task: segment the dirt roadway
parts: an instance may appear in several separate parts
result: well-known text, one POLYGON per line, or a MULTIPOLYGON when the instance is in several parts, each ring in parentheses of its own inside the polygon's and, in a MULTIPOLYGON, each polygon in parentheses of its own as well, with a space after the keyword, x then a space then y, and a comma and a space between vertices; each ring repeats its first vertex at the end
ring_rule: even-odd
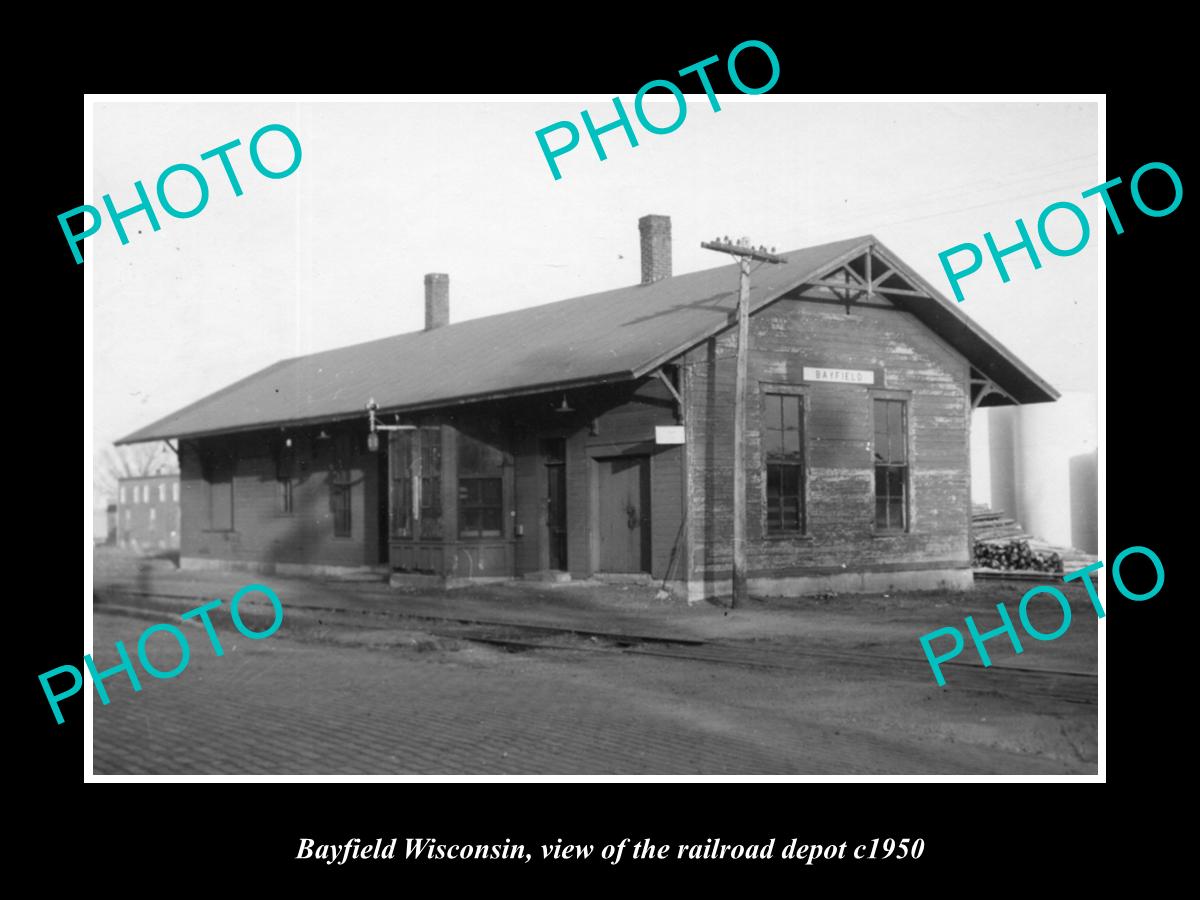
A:
MULTIPOLYGON (((990 583, 967 594, 836 597, 767 603, 728 615, 716 607, 654 603, 646 588, 554 589, 517 585, 432 596, 401 595, 373 586, 324 584, 272 577, 264 579, 283 598, 288 614, 278 633, 259 643, 239 638, 224 613, 216 620, 230 653, 214 659, 199 626, 192 628, 193 660, 179 678, 147 684, 139 695, 118 684, 111 706, 94 705, 96 773, 776 774, 1095 773, 1097 713, 1094 679, 1015 672, 1010 668, 1095 672, 1096 619, 1082 590, 1071 594, 1075 621, 1065 637, 1053 642, 1027 642, 1024 655, 993 640, 996 668, 948 667, 946 689, 935 686, 916 636, 974 614, 982 627, 995 618, 994 602, 1016 603, 1029 584, 990 583), (502 621, 594 623, 635 634, 663 633, 700 644, 627 642, 492 626, 481 633, 502 641, 481 644, 479 626, 429 618, 436 615, 502 621)), ((120 583, 181 596, 100 601, 95 618, 97 663, 106 663, 115 639, 131 644, 150 622, 173 621, 192 595, 227 597, 255 577, 241 574, 205 576, 154 569, 132 584, 120 569, 97 573, 98 588, 120 583)), ((171 663, 168 639, 160 650, 163 669, 171 663)))

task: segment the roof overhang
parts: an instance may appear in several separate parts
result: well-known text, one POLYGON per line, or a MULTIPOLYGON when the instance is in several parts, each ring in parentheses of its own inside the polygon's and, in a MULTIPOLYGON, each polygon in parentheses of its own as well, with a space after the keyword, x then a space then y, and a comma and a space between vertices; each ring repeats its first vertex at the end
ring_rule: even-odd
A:
MULTIPOLYGON (((475 403, 568 390, 597 385, 621 383, 641 377, 628 370, 588 378, 552 382, 509 390, 452 397, 421 403, 381 406, 377 410, 378 414, 408 414, 475 403)), ((361 412, 334 414, 297 418, 291 418, 216 429, 168 433, 159 429, 161 420, 123 437, 113 443, 117 446, 172 439, 187 439, 272 430, 301 429, 327 423, 360 420, 367 421, 366 407, 361 412)))

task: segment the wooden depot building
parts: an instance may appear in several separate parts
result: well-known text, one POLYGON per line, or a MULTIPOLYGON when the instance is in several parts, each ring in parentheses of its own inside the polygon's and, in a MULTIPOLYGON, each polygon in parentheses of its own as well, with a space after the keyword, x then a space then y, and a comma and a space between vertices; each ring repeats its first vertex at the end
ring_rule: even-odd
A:
MULTIPOLYGON (((729 594, 732 562, 733 422, 739 269, 737 263, 672 277, 669 217, 641 218, 642 283, 450 325, 447 275, 425 276, 425 329, 280 361, 123 438, 119 444, 176 439, 181 471, 181 565, 292 573, 369 569, 383 573, 431 573, 455 580, 534 576, 568 578, 643 575, 695 598, 729 594)), ((746 427, 746 569, 752 594, 969 586, 971 582, 969 432, 974 407, 1053 401, 1059 394, 871 235, 780 254, 787 262, 754 268, 750 284, 746 427)))

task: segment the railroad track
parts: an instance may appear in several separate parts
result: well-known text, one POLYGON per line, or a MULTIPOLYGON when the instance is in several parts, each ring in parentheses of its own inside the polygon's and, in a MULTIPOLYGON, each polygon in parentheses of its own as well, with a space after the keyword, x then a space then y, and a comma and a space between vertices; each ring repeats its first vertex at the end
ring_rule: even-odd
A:
POLYGON ((752 668, 805 672, 811 672, 811 665, 800 664, 795 658, 821 659, 846 668, 847 672, 892 681, 900 680, 933 690, 956 690, 988 694, 1016 693, 1074 703, 1095 705, 1097 701, 1097 676, 1090 673, 1002 666, 985 667, 974 663, 943 663, 947 686, 937 688, 926 660, 879 654, 860 654, 838 651, 817 651, 790 647, 785 651, 712 642, 693 642, 685 646, 657 639, 641 644, 637 636, 622 635, 613 639, 613 645, 564 644, 481 631, 425 629, 441 637, 472 641, 514 650, 553 650, 592 652, 615 652, 752 668))
MULTIPOLYGON (((463 617, 422 614, 399 609, 349 610, 343 607, 305 605, 296 609, 337 619, 326 624, 361 625, 364 616, 393 625, 419 621, 422 631, 434 636, 489 645, 515 652, 551 651, 652 656, 694 662, 784 671, 812 672, 811 660, 820 659, 860 677, 904 682, 938 691, 954 690, 994 695, 1015 694, 1087 705, 1097 704, 1097 675, 1093 673, 999 665, 989 667, 967 661, 954 660, 941 664, 948 684, 938 689, 925 658, 838 650, 789 647, 781 649, 733 641, 716 641, 463 617)), ((197 605, 211 599, 200 595, 108 587, 96 593, 99 598, 122 597, 185 602, 197 605)), ((129 606, 102 599, 98 607, 142 617, 149 611, 177 612, 173 605, 152 609, 142 606, 129 606)))

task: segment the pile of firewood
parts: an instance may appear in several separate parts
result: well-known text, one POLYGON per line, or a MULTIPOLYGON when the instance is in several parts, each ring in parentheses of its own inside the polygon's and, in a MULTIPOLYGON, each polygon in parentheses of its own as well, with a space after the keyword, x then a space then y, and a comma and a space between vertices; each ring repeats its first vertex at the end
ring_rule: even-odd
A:
POLYGON ((993 538, 974 541, 974 565, 978 567, 1005 570, 1039 571, 1062 574, 1063 570, 1062 556, 1053 550, 1031 547, 1029 540, 1017 538, 993 538))

